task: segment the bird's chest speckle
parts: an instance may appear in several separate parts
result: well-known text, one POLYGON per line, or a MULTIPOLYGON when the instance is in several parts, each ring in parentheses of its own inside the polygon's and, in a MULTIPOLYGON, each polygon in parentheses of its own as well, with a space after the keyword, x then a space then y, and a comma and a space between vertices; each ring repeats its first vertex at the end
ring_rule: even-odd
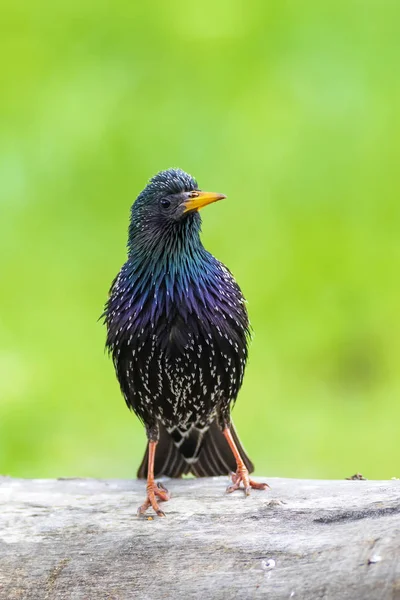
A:
POLYGON ((247 315, 240 291, 229 274, 229 284, 223 285, 223 278, 228 276, 221 270, 222 283, 217 278, 212 285, 194 285, 188 280, 186 287, 138 286, 129 289, 122 281, 118 281, 109 305, 107 320, 109 333, 107 343, 112 352, 119 382, 127 404, 147 423, 159 418, 166 426, 207 423, 213 418, 221 403, 228 403, 236 398, 242 381, 247 355, 247 315))
POLYGON ((179 330, 180 336, 187 339, 182 348, 173 337, 167 341, 153 333, 146 336, 146 330, 136 339, 132 339, 122 343, 116 363, 117 372, 126 401, 140 417, 147 421, 150 412, 152 417, 159 419, 166 425, 197 423, 205 424, 214 417, 217 408, 223 401, 227 403, 236 397, 242 380, 246 359, 246 351, 231 342, 215 329, 207 332, 197 329, 196 333, 179 330))

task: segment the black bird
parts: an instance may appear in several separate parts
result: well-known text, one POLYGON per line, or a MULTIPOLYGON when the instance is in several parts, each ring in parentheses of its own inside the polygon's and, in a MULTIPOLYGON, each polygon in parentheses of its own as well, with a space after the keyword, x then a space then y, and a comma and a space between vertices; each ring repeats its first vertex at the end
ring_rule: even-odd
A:
POLYGON ((232 484, 227 491, 232 492, 243 483, 246 496, 251 488, 264 489, 269 486, 252 481, 249 476, 254 467, 242 448, 231 421, 230 410, 241 387, 247 359, 249 324, 244 298, 238 285, 229 270, 203 247, 200 239, 201 219, 198 210, 226 197, 222 194, 200 191, 194 178, 179 169, 169 169, 154 176, 132 205, 128 241, 128 259, 113 282, 104 314, 108 332, 106 345, 112 355, 118 380, 126 403, 144 423, 149 441, 137 477, 147 478, 147 499, 138 511, 141 515, 151 506, 159 516, 164 516, 158 505, 156 497, 163 501, 169 499, 168 491, 160 484, 156 485, 155 478, 162 475, 176 477, 191 473, 197 477, 222 475, 232 473, 232 484))

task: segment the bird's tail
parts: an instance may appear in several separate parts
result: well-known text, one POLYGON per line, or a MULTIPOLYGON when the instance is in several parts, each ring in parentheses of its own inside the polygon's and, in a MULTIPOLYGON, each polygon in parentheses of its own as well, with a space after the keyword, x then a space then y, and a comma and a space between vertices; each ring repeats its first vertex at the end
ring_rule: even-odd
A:
MULTIPOLYGON (((221 430, 215 420, 203 435, 199 436, 199 430, 193 430, 183 444, 176 441, 164 427, 160 425, 160 434, 156 452, 154 468, 155 477, 165 476, 177 478, 190 473, 197 477, 201 477, 225 475, 236 470, 236 462, 231 450, 221 430)), ((230 429, 236 445, 249 473, 253 472, 254 466, 244 450, 234 428, 232 423, 230 429)), ((137 478, 146 478, 148 462, 148 445, 137 474, 137 478)))

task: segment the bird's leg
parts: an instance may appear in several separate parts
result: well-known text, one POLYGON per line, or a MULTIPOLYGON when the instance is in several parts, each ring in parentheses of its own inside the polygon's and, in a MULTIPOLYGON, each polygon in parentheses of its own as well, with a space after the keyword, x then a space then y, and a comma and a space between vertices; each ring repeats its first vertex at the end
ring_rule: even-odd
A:
POLYGON ((230 429, 227 425, 223 430, 223 433, 231 449, 236 461, 237 465, 236 473, 232 473, 232 484, 227 488, 227 492, 230 493, 240 488, 241 481, 243 484, 246 496, 250 495, 251 488, 263 490, 269 487, 267 483, 258 483, 251 479, 250 479, 248 470, 245 465, 241 457, 231 433, 230 429))
POLYGON ((154 477, 154 462, 156 447, 158 442, 156 441, 149 440, 148 459, 148 467, 147 484, 146 488, 147 492, 147 497, 144 503, 138 508, 138 515, 140 516, 144 515, 147 509, 151 506, 159 517, 164 517, 165 513, 160 508, 156 498, 157 497, 162 501, 167 501, 170 497, 168 490, 160 483, 156 484, 154 477))

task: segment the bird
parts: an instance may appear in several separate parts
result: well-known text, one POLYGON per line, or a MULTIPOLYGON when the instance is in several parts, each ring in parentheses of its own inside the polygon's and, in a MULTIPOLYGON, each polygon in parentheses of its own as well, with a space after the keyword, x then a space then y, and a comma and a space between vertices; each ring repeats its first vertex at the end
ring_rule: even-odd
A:
POLYGON ((229 269, 204 248, 200 238, 201 222, 200 209, 226 198, 225 194, 201 191, 192 176, 177 167, 158 172, 154 175, 132 205, 128 232, 127 259, 111 285, 103 316, 107 329, 106 346, 112 358, 120 388, 127 405, 144 424, 147 436, 147 446, 137 477, 147 479, 145 501, 138 509, 138 516, 144 516, 150 507, 160 517, 165 516, 158 503, 170 500, 170 494, 163 484, 155 481, 162 476, 176 478, 191 474, 197 477, 231 475, 232 482, 226 491, 231 492, 243 487, 246 496, 252 489, 267 489, 268 485, 249 478, 255 467, 241 445, 230 415, 243 380, 248 354, 250 327, 245 298, 229 269))

